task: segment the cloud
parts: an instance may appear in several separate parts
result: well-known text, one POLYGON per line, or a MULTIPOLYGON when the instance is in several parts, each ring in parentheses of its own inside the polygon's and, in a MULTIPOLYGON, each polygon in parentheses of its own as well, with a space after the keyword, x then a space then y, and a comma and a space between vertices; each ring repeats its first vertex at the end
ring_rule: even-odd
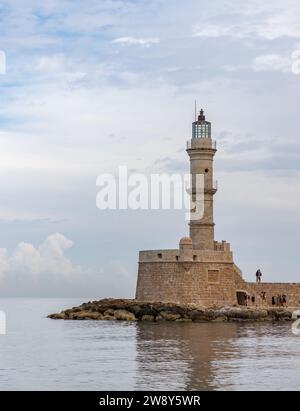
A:
POLYGON ((43 243, 36 247, 29 243, 22 242, 17 245, 12 255, 8 255, 6 249, 1 248, 1 267, 5 267, 1 271, 1 277, 3 278, 7 275, 25 275, 30 277, 38 275, 62 276, 72 276, 82 272, 81 267, 73 265, 71 261, 64 255, 65 251, 73 246, 73 242, 62 235, 63 234, 56 233, 47 237, 43 243))
POLYGON ((36 247, 32 244, 23 242, 19 243, 11 254, 4 248, 0 248, 0 287, 2 295, 23 296, 101 296, 109 296, 113 294, 121 296, 126 295, 130 295, 134 291, 133 283, 127 272, 117 261, 105 266, 106 273, 103 269, 89 268, 83 267, 67 257, 66 252, 73 247, 73 242, 60 233, 56 233, 48 236, 41 244, 36 247))
POLYGON ((248 172, 262 171, 268 173, 272 173, 277 172, 276 177, 279 185, 280 183, 278 174, 284 175, 289 174, 291 179, 291 185, 294 176, 298 174, 300 170, 300 146, 299 139, 295 136, 290 135, 288 139, 283 139, 281 130, 274 130, 273 135, 266 136, 259 133, 255 134, 235 134, 228 132, 221 133, 218 142, 223 146, 219 154, 220 158, 218 162, 221 166, 222 170, 248 172))
POLYGON ((282 56, 278 54, 269 54, 265 55, 257 56, 253 61, 252 67, 254 71, 258 72, 269 71, 277 71, 285 73, 292 72, 292 66, 293 62, 291 58, 292 57, 282 56))
MULTIPOLYGON (((292 0, 283 1, 279 0, 277 1, 266 1, 262 6, 255 1, 253 1, 249 4, 240 5, 236 6, 229 2, 227 10, 224 9, 222 18, 217 14, 213 15, 210 19, 205 19, 202 23, 194 25, 193 32, 193 36, 210 38, 229 37, 241 39, 250 38, 258 38, 270 41, 282 38, 300 38, 300 9, 299 2, 292 0)), ((222 2, 223 7, 226 3, 222 2)))
POLYGON ((6 73, 6 55, 4 51, 2 50, 0 50, 0 75, 5 75, 6 73))
POLYGON ((45 55, 38 57, 34 65, 34 70, 38 75, 54 77, 52 76, 58 76, 66 81, 71 83, 76 82, 82 80, 86 77, 87 73, 83 71, 76 70, 76 63, 67 58, 63 53, 61 53, 50 55, 45 55))
POLYGON ((292 1, 291 8, 287 5, 284 6, 284 2, 281 2, 279 8, 271 11, 270 15, 265 18, 264 24, 260 24, 257 28, 257 34, 264 38, 269 40, 273 40, 277 39, 281 37, 294 38, 300 38, 300 17, 299 10, 300 12, 299 2, 296 3, 292 1))
POLYGON ((194 27, 193 32, 193 36, 196 37, 205 37, 216 38, 226 36, 233 36, 238 34, 238 29, 234 26, 228 26, 213 24, 205 24, 207 25, 196 26, 194 27))
POLYGON ((136 45, 148 48, 155 44, 157 44, 161 41, 160 40, 159 38, 144 38, 126 37, 122 37, 114 39, 113 38, 112 43, 114 43, 124 45, 136 45))
MULTIPOLYGON (((154 170, 161 173, 170 173, 170 174, 174 173, 178 174, 179 173, 188 173, 188 169, 189 165, 187 159, 188 158, 185 158, 166 157, 159 159, 154 162, 151 168, 153 173, 154 170)), ((182 153, 183 150, 180 150, 179 153, 182 153)))
POLYGON ((37 59, 36 66, 35 65, 36 70, 41 71, 53 71, 55 72, 64 70, 66 66, 66 59, 64 54, 60 53, 52 56, 42 56, 37 59))

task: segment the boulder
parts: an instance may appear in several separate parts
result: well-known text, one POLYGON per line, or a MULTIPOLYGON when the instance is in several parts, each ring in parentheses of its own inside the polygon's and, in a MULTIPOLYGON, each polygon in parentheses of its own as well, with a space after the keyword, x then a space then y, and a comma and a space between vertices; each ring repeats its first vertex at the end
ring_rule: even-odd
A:
POLYGON ((158 313, 158 311, 150 304, 140 304, 142 305, 137 305, 130 308, 131 312, 133 312, 137 318, 142 319, 143 316, 153 316, 155 317, 158 313))
POLYGON ((169 321, 174 321, 181 318, 181 315, 175 312, 167 311, 160 311, 160 314, 159 314, 164 320, 169 321))
POLYGON ((113 318, 115 311, 115 310, 110 308, 110 309, 105 310, 104 312, 104 316, 112 316, 113 318))
POLYGON ((194 309, 190 312, 189 317, 193 320, 191 321, 200 322, 207 322, 212 320, 213 318, 214 320, 214 314, 212 310, 198 309, 194 309))
POLYGON ((74 313, 70 313, 69 318, 69 319, 80 320, 101 320, 103 316, 102 317, 101 313, 96 313, 96 312, 81 310, 83 311, 75 311, 74 313))
POLYGON ((136 321, 137 319, 133 313, 126 310, 119 309, 114 311, 114 317, 116 320, 129 321, 136 321))

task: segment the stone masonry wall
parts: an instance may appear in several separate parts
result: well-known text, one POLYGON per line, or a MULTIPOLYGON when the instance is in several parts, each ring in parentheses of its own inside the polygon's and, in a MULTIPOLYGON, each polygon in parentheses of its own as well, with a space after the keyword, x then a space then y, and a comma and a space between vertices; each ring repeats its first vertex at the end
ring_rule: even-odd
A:
POLYGON ((193 303, 200 306, 227 305, 232 305, 236 304, 236 290, 233 263, 211 262, 140 262, 139 265, 136 299, 143 301, 153 301, 170 302, 182 304, 188 304, 193 303))
MULTIPOLYGON (((287 305, 291 307, 295 307, 300 306, 300 283, 261 283, 259 284, 246 282, 246 288, 250 295, 255 294, 259 296, 262 291, 266 292, 266 301, 261 303, 270 306, 271 304, 272 296, 283 295, 284 293, 287 297, 287 305)), ((257 299, 260 301, 260 298, 257 299)))
POLYGON ((237 290, 249 292, 250 296, 255 296, 255 305, 260 306, 271 306, 271 300, 273 296, 285 294, 287 297, 287 305, 290 307, 300 307, 300 283, 261 283, 261 284, 246 282, 242 277, 241 271, 234 263, 226 262, 165 262, 167 261, 155 262, 140 262, 139 265, 136 298, 141 301, 154 301, 169 302, 181 304, 188 304, 192 303, 201 306, 209 307, 213 306, 236 305, 238 300, 236 294, 237 290), (261 295, 262 291, 266 292, 266 300, 262 300, 261 295))

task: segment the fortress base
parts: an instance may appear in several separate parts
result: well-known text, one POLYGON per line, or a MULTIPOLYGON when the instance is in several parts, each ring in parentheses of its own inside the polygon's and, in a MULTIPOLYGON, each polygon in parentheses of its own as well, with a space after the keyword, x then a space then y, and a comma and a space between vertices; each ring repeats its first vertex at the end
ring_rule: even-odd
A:
POLYGON ((249 302, 249 305, 271 306, 272 296, 286 294, 288 306, 296 307, 300 305, 300 283, 263 283, 259 284, 246 282, 242 277, 242 273, 234 263, 230 245, 225 242, 219 243, 215 242, 215 250, 194 250, 184 243, 178 250, 161 250, 141 251, 139 257, 139 265, 136 294, 136 299, 140 301, 172 303, 179 304, 192 304, 205 307, 243 305, 241 298, 246 292, 250 297, 255 297, 255 303, 249 302), (261 295, 261 291, 265 291, 265 300, 261 295))

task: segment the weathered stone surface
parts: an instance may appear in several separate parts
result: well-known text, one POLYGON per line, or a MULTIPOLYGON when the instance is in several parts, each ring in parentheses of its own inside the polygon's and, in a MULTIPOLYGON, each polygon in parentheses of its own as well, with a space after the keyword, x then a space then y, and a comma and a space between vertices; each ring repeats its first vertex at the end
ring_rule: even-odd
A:
POLYGON ((55 313, 57 314, 52 314, 48 316, 48 318, 55 319, 65 319, 65 314, 63 313, 55 313))
POLYGON ((117 319, 113 316, 109 315, 103 315, 103 318, 101 319, 108 321, 113 321, 117 319))
POLYGON ((152 305, 150 304, 143 304, 139 305, 132 305, 131 310, 135 315, 137 318, 141 318, 144 316, 151 316, 155 317, 158 313, 158 311, 154 309, 152 305))
POLYGON ((129 321, 135 321, 137 320, 135 316, 132 312, 125 310, 119 309, 114 311, 114 316, 116 320, 129 321))
POLYGON ((189 317, 193 320, 191 321, 202 322, 202 321, 204 322, 211 321, 214 317, 212 311, 208 309, 207 310, 203 309, 194 309, 189 313, 189 317))
POLYGON ((268 315, 274 319, 275 320, 291 320, 292 318, 292 311, 290 311, 286 309, 273 309, 273 308, 267 310, 268 315))
POLYGON ((97 312, 82 310, 77 310, 74 312, 69 314, 69 319, 80 320, 102 320, 103 315, 101 313, 97 312))
POLYGON ((170 311, 160 311, 160 313, 159 315, 165 320, 170 321, 174 321, 182 317, 181 316, 181 315, 177 313, 170 311))
POLYGON ((89 302, 58 313, 47 316, 52 319, 77 320, 93 320, 146 321, 201 322, 221 322, 244 321, 292 321, 292 310, 284 308, 267 308, 263 309, 259 308, 242 307, 222 307, 208 308, 198 307, 194 305, 181 305, 169 303, 155 302, 147 303, 134 300, 116 299, 105 299, 97 301, 89 302))
POLYGON ((112 316, 113 318, 114 314, 114 310, 112 309, 109 309, 105 310, 103 314, 105 315, 103 316, 112 316))

